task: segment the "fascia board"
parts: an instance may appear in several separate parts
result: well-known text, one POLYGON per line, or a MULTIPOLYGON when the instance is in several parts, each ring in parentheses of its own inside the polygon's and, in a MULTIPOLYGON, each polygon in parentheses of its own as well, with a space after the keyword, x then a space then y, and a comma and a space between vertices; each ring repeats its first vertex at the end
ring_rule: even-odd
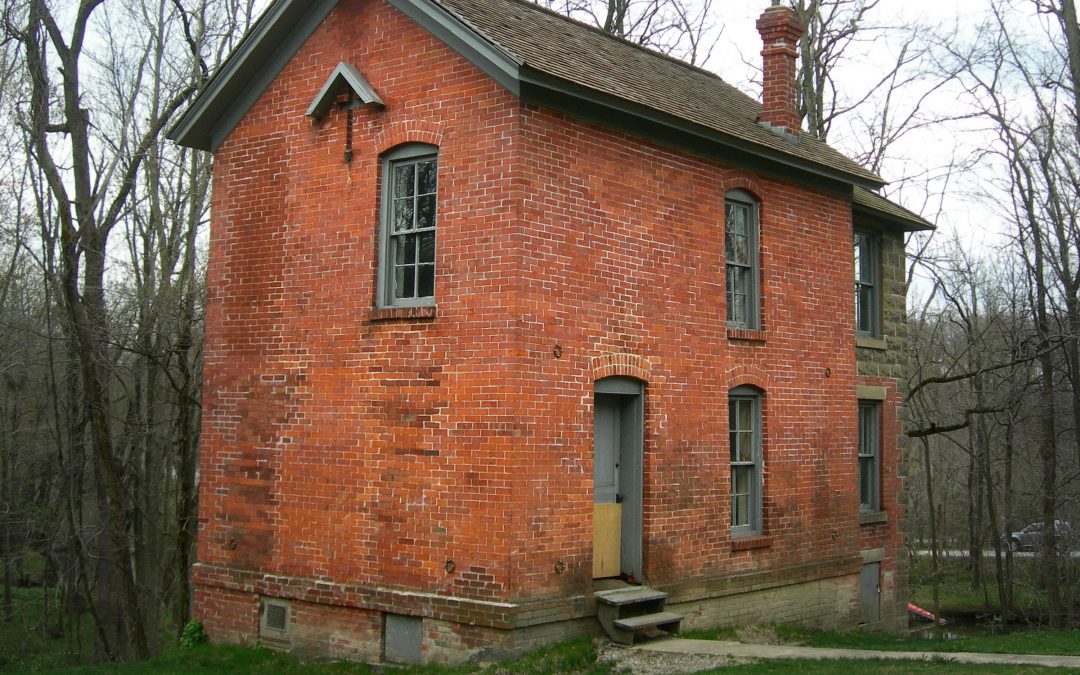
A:
POLYGON ((585 101, 611 110, 613 115, 623 115, 636 118, 660 130, 666 128, 700 138, 704 141, 740 152, 754 155, 772 164, 849 185, 856 185, 874 190, 884 186, 884 182, 871 181, 865 177, 831 169, 827 166, 774 151, 767 147, 705 127, 639 104, 633 103, 526 67, 521 70, 522 92, 521 97, 524 102, 544 106, 546 93, 555 93, 585 101))
POLYGON ((390 4, 452 48, 516 96, 520 96, 520 71, 522 64, 519 60, 494 43, 483 37, 482 33, 440 6, 427 0, 387 0, 390 4))
POLYGON ((198 95, 181 118, 167 133, 168 138, 182 145, 214 152, 337 4, 339 0, 275 0, 198 95))

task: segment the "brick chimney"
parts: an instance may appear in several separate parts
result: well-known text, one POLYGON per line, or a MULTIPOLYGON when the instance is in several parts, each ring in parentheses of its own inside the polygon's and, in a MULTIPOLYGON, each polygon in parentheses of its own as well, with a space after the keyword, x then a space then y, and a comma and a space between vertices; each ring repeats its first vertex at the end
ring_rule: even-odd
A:
POLYGON ((758 121, 775 128, 782 128, 789 135, 797 138, 800 132, 800 119, 796 105, 796 60, 798 53, 798 42, 806 28, 793 9, 779 4, 779 0, 772 0, 772 5, 764 11, 757 21, 756 25, 763 42, 763 97, 761 114, 758 121))

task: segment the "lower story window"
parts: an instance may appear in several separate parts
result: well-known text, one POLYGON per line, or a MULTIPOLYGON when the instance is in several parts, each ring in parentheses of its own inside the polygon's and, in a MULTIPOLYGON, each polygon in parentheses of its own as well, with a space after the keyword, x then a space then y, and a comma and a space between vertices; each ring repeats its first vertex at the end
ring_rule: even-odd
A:
POLYGON ((880 509, 879 427, 880 411, 880 403, 861 400, 858 405, 858 461, 860 508, 864 511, 876 511, 880 509))
POLYGON ((731 530, 733 536, 761 534, 761 501, 762 479, 761 440, 761 396, 758 390, 748 387, 740 387, 729 392, 729 432, 731 487, 731 530))

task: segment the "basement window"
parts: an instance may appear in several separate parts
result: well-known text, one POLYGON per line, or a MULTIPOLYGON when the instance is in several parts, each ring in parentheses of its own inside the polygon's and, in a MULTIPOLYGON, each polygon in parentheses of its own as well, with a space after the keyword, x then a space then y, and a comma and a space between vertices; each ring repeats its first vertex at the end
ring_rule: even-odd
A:
POLYGON ((265 641, 278 646, 287 646, 289 641, 290 605, 287 601, 279 599, 263 598, 261 610, 259 636, 265 641))
POLYGON ((420 664, 422 659, 423 621, 421 617, 410 616, 387 613, 384 617, 383 656, 384 661, 395 664, 408 665, 420 664))

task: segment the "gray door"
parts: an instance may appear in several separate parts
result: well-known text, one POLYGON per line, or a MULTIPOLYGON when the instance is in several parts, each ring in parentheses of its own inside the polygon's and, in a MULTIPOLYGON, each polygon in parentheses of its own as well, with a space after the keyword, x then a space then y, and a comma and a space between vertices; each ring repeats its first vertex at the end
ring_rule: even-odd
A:
POLYGON ((880 617, 880 562, 864 564, 860 576, 860 623, 873 623, 878 621, 880 617))
POLYGON ((642 536, 643 388, 641 383, 630 378, 612 377, 597 382, 594 400, 594 578, 624 575, 642 581, 642 536))

